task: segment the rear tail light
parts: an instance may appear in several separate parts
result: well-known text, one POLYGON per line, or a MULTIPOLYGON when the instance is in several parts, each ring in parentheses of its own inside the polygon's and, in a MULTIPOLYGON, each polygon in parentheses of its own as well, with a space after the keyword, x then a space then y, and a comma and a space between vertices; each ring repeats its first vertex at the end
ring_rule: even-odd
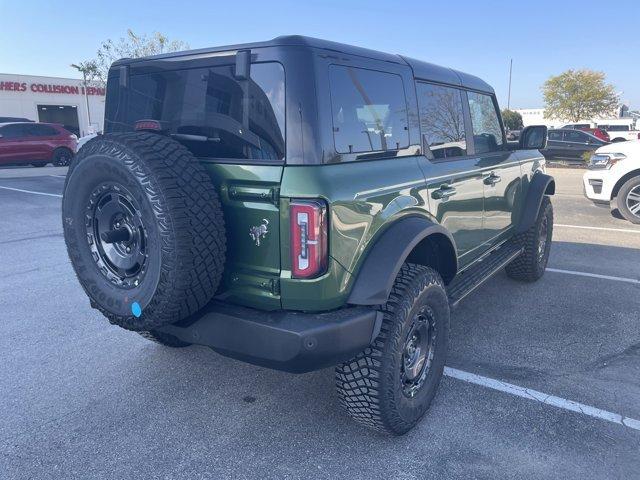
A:
POLYGON ((158 131, 162 130, 160 122, 156 120, 137 120, 134 125, 134 130, 153 130, 158 131))
POLYGON ((328 260, 327 233, 327 212, 326 205, 320 201, 294 200, 290 204, 291 252, 292 274, 293 278, 313 278, 322 274, 326 271, 328 260))

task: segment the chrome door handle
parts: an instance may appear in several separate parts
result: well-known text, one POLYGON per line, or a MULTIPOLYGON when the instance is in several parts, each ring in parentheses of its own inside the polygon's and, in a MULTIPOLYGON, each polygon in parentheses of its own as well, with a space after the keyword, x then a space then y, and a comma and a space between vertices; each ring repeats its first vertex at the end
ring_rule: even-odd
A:
POLYGON ((485 185, 494 185, 499 182, 501 181, 501 177, 498 175, 492 172, 491 174, 486 177, 485 177, 483 181, 485 185))
POLYGON ((455 188, 448 185, 444 184, 437 190, 433 191, 431 195, 433 199, 447 199, 452 196, 456 194, 457 192, 455 188))

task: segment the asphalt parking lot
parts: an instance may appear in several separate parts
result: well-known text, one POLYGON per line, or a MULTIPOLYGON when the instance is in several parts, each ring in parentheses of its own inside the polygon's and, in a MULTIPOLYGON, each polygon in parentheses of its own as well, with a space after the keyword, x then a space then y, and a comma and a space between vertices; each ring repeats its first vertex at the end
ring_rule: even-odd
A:
POLYGON ((430 411, 415 429, 401 438, 386 437, 353 424, 338 407, 331 369, 297 376, 254 367, 218 355, 203 347, 167 349, 111 325, 91 307, 75 278, 65 250, 60 223, 60 197, 65 170, 48 168, 0 170, 0 399, 0 478, 401 478, 640 478, 640 229, 582 198, 579 170, 553 169, 559 192, 553 199, 555 214, 554 242, 548 271, 538 284, 518 284, 500 273, 467 298, 454 312, 447 373, 430 411))

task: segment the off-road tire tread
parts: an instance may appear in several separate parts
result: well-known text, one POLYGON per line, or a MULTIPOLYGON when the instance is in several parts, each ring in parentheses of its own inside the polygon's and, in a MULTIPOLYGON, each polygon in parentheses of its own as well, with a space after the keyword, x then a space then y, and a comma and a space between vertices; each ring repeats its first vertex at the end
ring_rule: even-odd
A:
MULTIPOLYGON (((401 329, 394 328, 395 323, 406 318, 422 291, 433 285, 437 285, 445 291, 444 281, 436 271, 428 267, 405 262, 397 276, 386 304, 377 309, 383 313, 383 319, 379 335, 370 346, 350 360, 336 367, 335 372, 336 386, 340 404, 356 422, 384 433, 395 435, 403 434, 415 424, 409 425, 396 415, 384 412, 381 408, 382 395, 392 401, 394 397, 392 377, 385 381, 388 391, 381 391, 380 380, 383 374, 382 363, 397 350, 403 348, 404 340, 401 336, 401 329)), ((434 371, 429 374, 442 375, 442 371, 434 371)), ((390 370, 386 375, 392 375, 390 370)), ((387 410, 395 411, 393 407, 387 410)))
POLYGON ((512 240, 516 244, 524 247, 524 251, 504 268, 508 276, 513 279, 526 282, 533 282, 538 280, 541 276, 538 267, 537 249, 538 233, 542 220, 545 215, 550 215, 548 222, 548 228, 552 229, 553 223, 553 209, 549 198, 544 196, 541 203, 538 216, 532 226, 526 231, 516 235, 512 240))
MULTIPOLYGON (((158 134, 134 132, 101 135, 88 141, 71 162, 65 183, 65 190, 75 168, 90 157, 97 154, 106 155, 120 160, 137 179, 152 206, 156 216, 160 239, 162 260, 159 283, 156 292, 140 317, 115 315, 92 300, 92 305, 99 309, 112 323, 131 330, 146 331, 177 322, 197 312, 211 300, 217 290, 224 268, 226 248, 226 239, 223 212, 218 195, 206 170, 188 150, 176 141, 158 134)), ((91 293, 85 288, 87 294, 91 299, 91 293)))

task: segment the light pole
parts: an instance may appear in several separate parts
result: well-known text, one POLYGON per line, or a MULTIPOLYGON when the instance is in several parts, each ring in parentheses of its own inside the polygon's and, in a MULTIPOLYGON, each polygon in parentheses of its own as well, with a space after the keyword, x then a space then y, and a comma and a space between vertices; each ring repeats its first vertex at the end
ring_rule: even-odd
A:
POLYGON ((83 85, 84 85, 83 89, 84 93, 86 110, 88 122, 88 126, 90 129, 91 125, 91 122, 89 104, 87 91, 87 87, 86 72, 83 71, 83 85))

